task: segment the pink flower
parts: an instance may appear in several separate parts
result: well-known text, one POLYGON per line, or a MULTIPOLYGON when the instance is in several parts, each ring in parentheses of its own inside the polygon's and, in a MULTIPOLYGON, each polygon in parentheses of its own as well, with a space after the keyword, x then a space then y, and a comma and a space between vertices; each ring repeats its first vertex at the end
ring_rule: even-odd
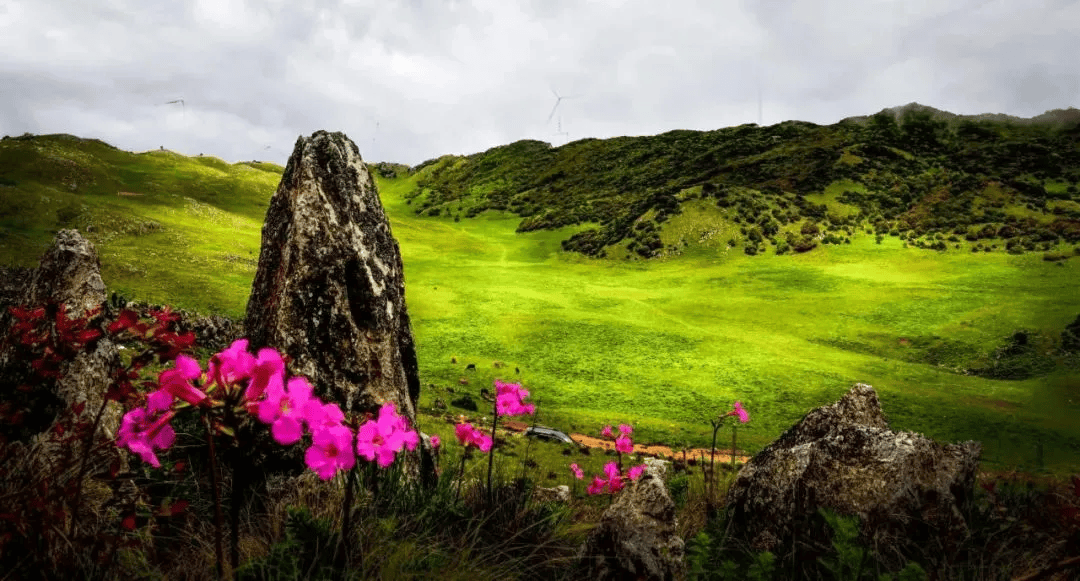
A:
POLYGON ((632 442, 630 438, 624 435, 620 435, 615 442, 615 447, 618 452, 625 453, 633 453, 633 446, 632 442))
POLYGON ((207 398, 205 393, 193 386, 192 381, 202 376, 202 371, 198 362, 194 359, 181 353, 175 360, 175 367, 161 372, 159 379, 160 386, 173 397, 178 398, 194 406, 198 405, 207 398))
POLYGON ((406 446, 410 451, 416 448, 419 438, 415 431, 409 431, 407 419, 396 414, 394 402, 388 402, 380 408, 378 420, 370 420, 364 423, 358 431, 356 448, 358 453, 370 461, 377 459, 380 467, 387 468, 393 461, 396 453, 406 446))
POLYGON ((467 423, 455 425, 455 430, 456 436, 460 443, 467 447, 472 446, 479 448, 481 451, 486 452, 490 450, 492 446, 492 441, 490 437, 485 435, 478 429, 467 423))
POLYGON ((623 483, 621 475, 617 465, 615 462, 610 462, 604 466, 604 471, 608 478, 607 484, 610 491, 613 494, 623 488, 623 483))
POLYGON ((433 435, 431 436, 430 437, 430 442, 433 449, 437 449, 440 447, 441 441, 441 440, 438 435, 433 435))
POLYGON ((570 468, 574 475, 578 480, 583 479, 583 472, 581 468, 575 463, 570 464, 570 468))
POLYGON ((529 392, 517 384, 505 383, 495 379, 496 393, 496 410, 499 415, 506 415, 510 416, 523 415, 532 415, 535 411, 535 404, 524 404, 522 400, 529 396, 529 392))
POLYGON ((256 402, 270 386, 275 386, 280 389, 284 385, 285 369, 284 363, 279 352, 270 348, 264 348, 259 351, 258 357, 251 370, 251 378, 244 395, 245 401, 256 402))
POLYGON ((317 473, 322 480, 328 480, 339 470, 349 470, 355 465, 355 457, 352 450, 352 430, 342 425, 337 425, 330 427, 322 427, 312 433, 312 445, 305 451, 305 461, 309 467, 317 473))
POLYGON ((266 394, 266 398, 258 404, 258 416, 261 421, 271 426, 272 435, 277 442, 283 445, 288 445, 294 443, 302 437, 302 421, 306 421, 311 409, 312 387, 305 377, 294 377, 289 379, 287 390, 271 385, 266 394))
POLYGON ((608 425, 606 425, 601 431, 601 435, 610 438, 614 438, 614 436, 612 430, 612 426, 608 425))
POLYGON ((225 350, 213 356, 208 365, 208 376, 209 380, 221 386, 232 385, 244 379, 249 378, 256 363, 256 358, 247 351, 248 339, 238 339, 225 350))
POLYGON ((607 484, 605 481, 598 476, 594 476, 593 482, 587 487, 587 492, 589 495, 593 495, 602 493, 607 484))
POLYGON ((622 435, 627 436, 631 435, 633 431, 632 426, 625 424, 620 424, 618 429, 622 435))
POLYGON ((738 416, 740 423, 744 423, 748 422, 749 418, 748 412, 743 408, 741 402, 737 401, 735 403, 735 409, 727 414, 729 416, 738 416))
POLYGON ((630 469, 629 474, 629 478, 633 481, 638 480, 646 468, 646 465, 640 465, 634 467, 630 469))
POLYGON ((168 449, 175 441, 175 433, 169 422, 176 412, 168 410, 169 404, 162 405, 167 397, 170 401, 173 397, 163 390, 157 390, 151 394, 146 408, 136 408, 124 415, 118 433, 118 446, 123 447, 140 456, 142 460, 157 468, 161 466, 154 449, 168 449))
POLYGON ((324 403, 316 397, 312 397, 309 401, 307 407, 302 415, 307 425, 309 431, 314 435, 317 431, 331 428, 342 427, 345 419, 344 414, 337 404, 329 403, 324 403))

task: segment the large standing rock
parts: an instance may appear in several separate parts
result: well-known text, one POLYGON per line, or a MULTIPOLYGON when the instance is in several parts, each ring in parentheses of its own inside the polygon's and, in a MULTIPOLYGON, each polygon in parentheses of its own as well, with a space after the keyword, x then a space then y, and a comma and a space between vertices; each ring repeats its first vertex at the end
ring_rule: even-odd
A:
MULTIPOLYGON (((836 403, 813 410, 744 466, 726 496, 733 537, 749 543, 758 551, 788 547, 793 531, 805 539, 809 533, 806 523, 814 521, 818 506, 861 518, 863 546, 891 546, 905 539, 916 539, 926 547, 953 548, 969 532, 960 509, 971 498, 982 444, 971 441, 956 445, 941 445, 917 433, 890 431, 873 387, 858 383, 836 403)), ((881 555, 884 565, 902 565, 898 555, 881 555)))
POLYGON ((649 466, 638 480, 621 492, 618 498, 603 514, 599 523, 586 540, 578 554, 579 564, 585 571, 588 578, 597 581, 632 579, 671 580, 685 579, 684 544, 676 531, 676 508, 668 493, 662 477, 653 466, 649 466))
MULTIPOLYGON (((374 412, 386 401, 393 401, 415 427, 415 407, 420 388, 416 354, 405 299, 402 259, 373 181, 356 145, 343 134, 318 131, 309 138, 299 137, 268 210, 263 230, 259 263, 248 304, 245 326, 252 347, 272 346, 291 356, 290 372, 310 379, 318 396, 341 405, 348 412, 374 412)), ((421 456, 414 453, 406 465, 417 467, 421 456)))

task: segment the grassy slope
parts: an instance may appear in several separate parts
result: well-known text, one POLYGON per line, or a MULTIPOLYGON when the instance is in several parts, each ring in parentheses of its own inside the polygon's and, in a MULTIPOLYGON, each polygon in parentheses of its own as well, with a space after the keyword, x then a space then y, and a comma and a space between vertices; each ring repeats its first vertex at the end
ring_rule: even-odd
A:
MULTIPOLYGON (((951 373, 991 351, 1013 330, 1024 327, 1055 334, 1080 311, 1075 260, 1049 264, 1036 255, 939 253, 903 248, 896 237, 875 245, 873 236, 857 230, 850 245, 827 245, 807 254, 748 257, 724 243, 738 225, 714 205, 688 199, 683 213, 664 223, 665 244, 686 238, 690 241, 679 260, 641 262, 598 260, 560 252, 560 240, 590 225, 515 234, 520 217, 488 211, 472 219, 417 218, 406 201, 419 176, 377 181, 405 262, 408 299, 418 344, 425 406, 466 375, 475 391, 490 385, 495 359, 509 364, 500 373, 512 378, 515 365, 540 406, 540 421, 567 429, 593 433, 604 423, 627 421, 638 425, 639 441, 704 444, 708 418, 742 399, 753 421, 739 432, 740 447, 757 451, 815 406, 833 401, 857 380, 875 385, 894 428, 918 431, 942 440, 981 439, 987 460, 1033 467, 1036 442, 1043 443, 1045 465, 1057 471, 1078 470, 1080 375, 1063 371, 1028 381, 996 381, 951 373), (477 376, 463 370, 465 363, 477 363, 477 376), (703 242, 696 242, 709 230, 722 230, 703 242)), ((0 261, 31 265, 62 221, 56 210, 77 206, 79 211, 65 223, 86 230, 98 246, 107 285, 134 298, 147 298, 191 309, 242 315, 253 275, 262 216, 282 170, 156 153, 133 155, 93 142, 38 138, 33 157, 10 141, 0 142, 0 176, 17 184, 0 188, 0 202, 17 211, 3 213, 0 261), (68 174, 85 177, 70 192, 68 174), (116 190, 143 193, 140 197, 117 197, 116 190)))
MULTIPOLYGON (((938 253, 903 248, 894 237, 877 246, 871 235, 856 235, 853 243, 799 255, 747 257, 736 250, 701 251, 676 260, 645 264, 595 260, 556 252, 561 230, 514 235, 515 219, 507 217, 471 220, 427 219, 419 226, 401 204, 401 194, 411 189, 410 179, 382 182, 381 191, 402 248, 424 383, 455 387, 461 376, 482 387, 495 376, 494 360, 521 367, 521 379, 541 401, 542 421, 571 429, 594 432, 601 424, 627 420, 638 426, 642 437, 675 444, 704 442, 707 418, 741 399, 753 413, 752 427, 740 429, 740 443, 756 450, 773 439, 811 408, 834 400, 858 380, 875 385, 894 428, 918 431, 943 440, 981 439, 987 447, 984 458, 1010 463, 1032 462, 1036 439, 1043 439, 1044 462, 1059 469, 1076 468, 1080 431, 1069 424, 1080 408, 1080 377, 1065 372, 1030 381, 996 381, 956 374, 950 370, 989 352, 1020 326, 1054 333, 1080 309, 1080 298, 1072 291, 1077 269, 1075 260, 1058 267, 1033 255, 938 253), (478 378, 463 370, 465 363, 478 364, 478 378), (440 254, 449 242, 455 252, 440 254)), ((445 394, 430 389, 421 394, 423 404, 445 394)))

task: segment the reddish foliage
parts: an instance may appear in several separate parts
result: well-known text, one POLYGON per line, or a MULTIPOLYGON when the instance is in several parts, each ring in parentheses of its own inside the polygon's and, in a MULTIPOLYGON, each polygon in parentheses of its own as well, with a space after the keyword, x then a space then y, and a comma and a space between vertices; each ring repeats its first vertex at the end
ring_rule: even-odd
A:
MULTIPOLYGON (((108 471, 93 475, 113 489, 113 499, 106 503, 116 506, 122 484, 136 475, 120 473, 120 459, 116 443, 103 437, 97 425, 104 407, 85 415, 85 402, 79 402, 50 418, 32 409, 43 394, 49 393, 78 353, 94 351, 101 337, 129 338, 142 342, 145 349, 134 356, 128 366, 111 369, 104 401, 116 401, 130 407, 140 396, 133 385, 143 377, 140 371, 156 358, 163 363, 194 347, 194 333, 178 333, 179 315, 167 309, 151 311, 151 321, 141 322, 136 311, 124 310, 115 316, 103 315, 99 307, 79 317, 70 317, 66 305, 51 303, 39 307, 21 306, 8 309, 15 319, 6 336, 0 337, 0 349, 11 349, 17 361, 26 362, 24 369, 11 371, 17 389, 0 401, 0 425, 6 428, 0 435, 0 491, 10 503, 0 515, 0 570, 18 565, 21 571, 50 570, 63 564, 56 556, 69 549, 92 551, 99 562, 107 563, 117 547, 138 545, 144 541, 126 534, 116 535, 105 530, 83 531, 73 519, 86 466, 108 464, 108 471), (25 466, 26 448, 8 440, 26 439, 21 427, 40 433, 42 420, 53 425, 45 434, 59 455, 46 471, 25 466), (32 414, 37 424, 23 426, 32 414), (73 479, 70 466, 81 467, 73 479)), ((129 532, 150 521, 136 518, 134 499, 127 499, 121 507, 124 517, 116 526, 129 532)), ((170 504, 162 517, 181 515, 188 505, 182 500, 170 504)), ((141 381, 142 385, 156 385, 151 381, 141 381)))

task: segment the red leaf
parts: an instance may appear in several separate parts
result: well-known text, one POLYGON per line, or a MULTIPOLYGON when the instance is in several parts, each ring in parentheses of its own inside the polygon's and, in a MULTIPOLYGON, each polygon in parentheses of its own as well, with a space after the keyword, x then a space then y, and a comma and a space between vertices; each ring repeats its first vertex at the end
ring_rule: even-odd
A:
POLYGON ((121 525, 127 530, 132 532, 135 528, 135 514, 131 514, 123 518, 121 525))
POLYGON ((187 464, 183 461, 177 461, 174 467, 174 471, 179 474, 180 473, 185 469, 186 465, 187 464))
POLYGON ((108 326, 109 333, 114 334, 128 329, 134 326, 138 323, 138 316, 135 311, 128 309, 123 309, 116 320, 108 326))
POLYGON ((60 424, 56 424, 54 429, 55 433, 59 435, 63 435, 65 431, 64 425, 60 424))
POLYGON ((81 401, 73 406, 73 410, 76 415, 80 415, 83 413, 85 406, 85 401, 81 401))
POLYGON ((82 330, 78 335, 78 342, 83 343, 87 343, 93 340, 98 338, 101 334, 99 330, 94 329, 82 330))
POLYGON ((180 514, 186 509, 189 504, 189 502, 185 500, 179 500, 171 506, 171 516, 175 516, 180 514))

